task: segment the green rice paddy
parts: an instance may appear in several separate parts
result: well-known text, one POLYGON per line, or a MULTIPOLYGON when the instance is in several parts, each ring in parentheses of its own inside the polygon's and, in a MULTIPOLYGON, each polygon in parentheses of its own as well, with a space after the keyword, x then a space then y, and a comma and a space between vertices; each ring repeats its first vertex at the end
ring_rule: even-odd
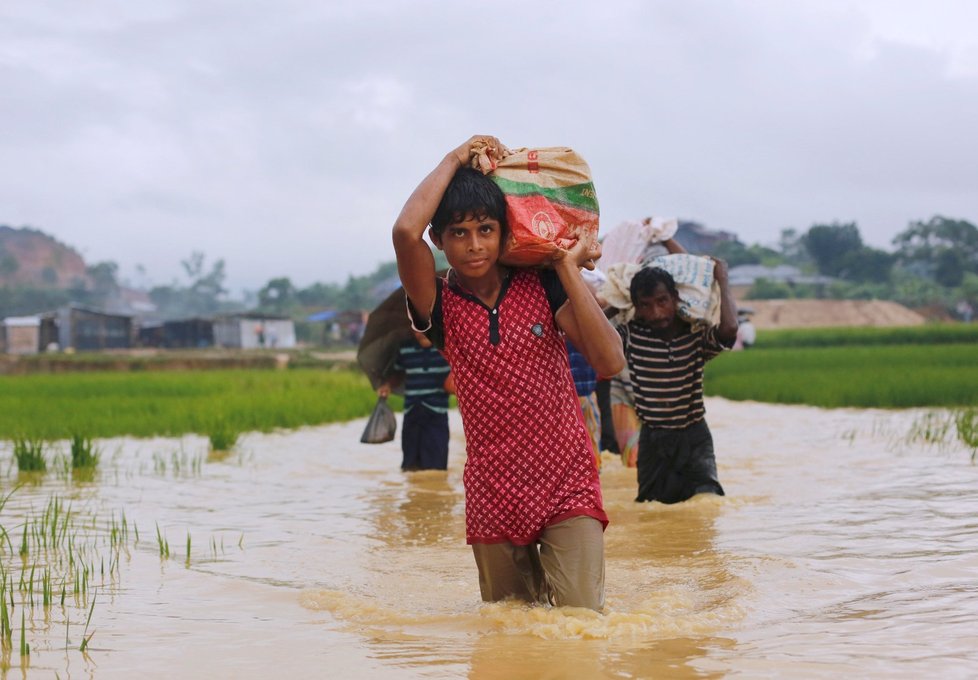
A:
POLYGON ((761 349, 800 347, 821 347, 895 345, 933 345, 978 343, 978 324, 929 324, 915 327, 854 327, 763 330, 758 333, 756 348, 761 349))
POLYGON ((124 435, 143 436, 175 436, 190 433, 225 435, 229 432, 264 431, 349 420, 370 414, 376 398, 365 376, 357 372, 302 369, 284 371, 239 369, 202 371, 66 373, 0 377, 0 439, 68 439, 74 436, 101 438, 124 435))
MULTIPOLYGON (((193 432, 210 437, 214 450, 230 449, 240 433, 339 422, 369 415, 376 398, 366 378, 354 368, 319 368, 281 370, 251 369, 155 371, 108 371, 0 376, 0 439, 27 441, 122 436, 176 436, 193 432)), ((918 407, 978 407, 978 325, 946 324, 906 328, 857 328, 762 331, 756 346, 747 351, 727 353, 706 365, 705 393, 731 399, 833 407, 901 408, 918 407)), ((400 407, 401 399, 393 398, 393 406, 400 407)))
POLYGON ((764 349, 760 347, 724 355, 710 362, 706 368, 704 388, 706 393, 731 399, 793 404, 805 404, 823 407, 908 408, 913 407, 978 407, 978 343, 930 345, 876 345, 764 349))

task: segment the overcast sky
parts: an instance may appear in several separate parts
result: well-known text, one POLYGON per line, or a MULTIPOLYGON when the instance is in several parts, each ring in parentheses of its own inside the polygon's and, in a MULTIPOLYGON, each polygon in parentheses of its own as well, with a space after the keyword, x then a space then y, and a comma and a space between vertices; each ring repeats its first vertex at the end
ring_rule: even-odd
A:
POLYGON ((233 295, 286 275, 302 288, 316 281, 341 283, 393 259, 389 229, 408 194, 444 154, 474 134, 494 134, 510 147, 570 145, 589 160, 600 202, 602 233, 625 220, 651 215, 676 216, 737 233, 745 243, 775 244, 782 228, 855 220, 868 244, 885 248, 909 222, 938 214, 978 222, 978 3, 967 0, 544 1, 300 0, 115 0, 6 0, 0 4, 0 224, 37 227, 79 250, 89 263, 112 259, 132 283, 168 283, 183 276, 180 264, 194 250, 225 261, 233 295))

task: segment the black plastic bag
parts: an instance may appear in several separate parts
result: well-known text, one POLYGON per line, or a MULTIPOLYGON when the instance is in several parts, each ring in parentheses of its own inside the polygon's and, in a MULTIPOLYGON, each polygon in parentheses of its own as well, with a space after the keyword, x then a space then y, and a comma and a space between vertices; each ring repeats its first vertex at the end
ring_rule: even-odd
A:
POLYGON ((379 397, 377 402, 360 439, 361 443, 382 443, 391 441, 395 438, 397 424, 395 415, 387 402, 386 397, 379 397))

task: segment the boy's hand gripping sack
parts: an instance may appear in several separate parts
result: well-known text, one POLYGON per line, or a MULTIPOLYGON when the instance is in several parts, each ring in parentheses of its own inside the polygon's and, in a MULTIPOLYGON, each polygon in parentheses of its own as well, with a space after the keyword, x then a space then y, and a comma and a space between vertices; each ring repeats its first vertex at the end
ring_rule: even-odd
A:
POLYGON ((506 200, 509 234, 500 259, 502 263, 513 266, 543 266, 551 263, 558 251, 571 248, 580 237, 596 243, 599 227, 599 209, 589 167, 582 157, 571 149, 563 147, 506 150, 509 155, 487 162, 480 155, 473 159, 474 168, 491 169, 489 175, 503 191, 506 200))
POLYGON ((391 441, 395 438, 397 424, 395 415, 388 404, 386 397, 379 397, 377 402, 360 439, 361 443, 382 443, 391 441))

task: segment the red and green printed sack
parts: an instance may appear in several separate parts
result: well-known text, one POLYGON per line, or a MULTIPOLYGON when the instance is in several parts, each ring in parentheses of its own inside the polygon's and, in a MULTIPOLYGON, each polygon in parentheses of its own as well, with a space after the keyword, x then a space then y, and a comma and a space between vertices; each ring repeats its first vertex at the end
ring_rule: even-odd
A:
POLYGON ((599 209, 589 167, 582 157, 571 149, 563 147, 533 149, 515 149, 507 156, 496 162, 496 166, 489 175, 503 191, 506 199, 509 234, 499 261, 510 266, 540 266, 550 264, 557 249, 570 248, 580 236, 596 242, 599 228, 599 209))

